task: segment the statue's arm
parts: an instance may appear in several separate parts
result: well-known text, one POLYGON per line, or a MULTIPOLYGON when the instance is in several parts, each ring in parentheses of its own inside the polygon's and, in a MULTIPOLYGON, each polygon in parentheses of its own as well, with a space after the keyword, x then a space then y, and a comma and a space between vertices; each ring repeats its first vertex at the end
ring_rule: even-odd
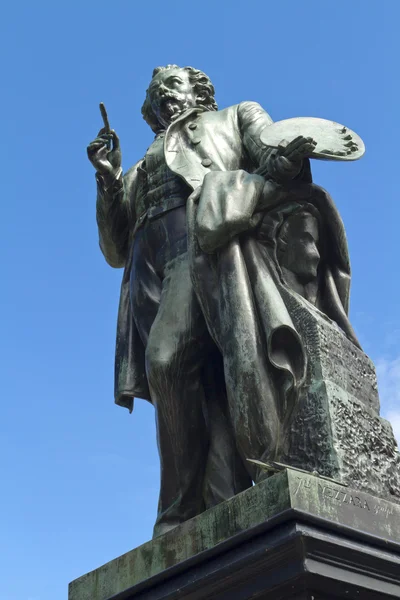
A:
POLYGON ((291 155, 289 150, 288 157, 282 156, 281 151, 267 147, 261 142, 260 135, 264 128, 274 123, 268 113, 257 102, 244 102, 238 105, 238 116, 239 126, 245 148, 257 172, 280 183, 284 183, 293 179, 301 173, 303 166, 303 161, 297 150, 291 155))
POLYGON ((100 248, 106 260, 112 267, 119 268, 124 266, 127 259, 131 228, 135 218, 133 214, 134 208, 133 188, 136 172, 136 165, 123 176, 121 164, 122 158, 119 138, 114 130, 107 131, 103 128, 87 148, 88 158, 96 170, 97 192, 96 214, 99 234, 100 248))
POLYGON ((99 234, 99 242, 101 250, 108 264, 115 268, 124 267, 128 253, 131 227, 134 222, 133 208, 134 204, 131 197, 132 193, 132 176, 134 167, 123 176, 121 169, 114 179, 110 181, 106 181, 100 173, 96 173, 97 189, 96 216, 99 234))

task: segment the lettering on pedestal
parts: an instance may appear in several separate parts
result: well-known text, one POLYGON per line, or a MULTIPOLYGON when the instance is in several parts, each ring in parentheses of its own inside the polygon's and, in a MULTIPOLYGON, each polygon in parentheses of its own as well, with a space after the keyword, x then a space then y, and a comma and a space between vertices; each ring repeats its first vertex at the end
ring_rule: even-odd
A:
POLYGON ((324 484, 318 483, 318 489, 319 493, 323 498, 328 499, 340 505, 344 505, 345 504, 366 510, 370 512, 371 510, 367 500, 346 490, 345 488, 341 489, 337 489, 324 484))
POLYGON ((394 515, 394 512, 393 507, 376 504, 373 508, 374 513, 377 515, 381 515, 386 517, 387 518, 390 516, 394 515))
POLYGON ((340 488, 329 484, 324 481, 320 481, 308 478, 297 476, 297 487, 294 495, 298 494, 301 489, 306 490, 310 490, 317 485, 318 492, 320 499, 330 502, 339 506, 347 505, 356 509, 360 509, 379 516, 387 518, 394 514, 393 507, 380 503, 371 504, 371 500, 368 501, 361 493, 357 493, 353 490, 349 490, 345 487, 340 488))

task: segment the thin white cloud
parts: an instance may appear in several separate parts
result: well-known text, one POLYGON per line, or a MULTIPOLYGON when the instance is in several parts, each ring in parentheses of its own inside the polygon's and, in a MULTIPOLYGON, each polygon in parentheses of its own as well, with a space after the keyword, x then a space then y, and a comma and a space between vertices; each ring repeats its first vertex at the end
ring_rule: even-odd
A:
POLYGON ((376 361, 376 365, 379 391, 383 416, 389 420, 393 427, 396 438, 400 441, 400 356, 393 359, 382 358, 376 361))
POLYGON ((396 411, 389 411, 385 416, 390 422, 392 425, 395 436, 399 444, 400 442, 400 410, 396 411))

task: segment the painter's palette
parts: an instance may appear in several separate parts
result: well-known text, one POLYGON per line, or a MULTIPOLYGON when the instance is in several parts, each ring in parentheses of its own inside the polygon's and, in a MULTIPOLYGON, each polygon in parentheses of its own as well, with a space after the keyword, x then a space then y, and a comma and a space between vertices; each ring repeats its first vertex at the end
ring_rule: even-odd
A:
POLYGON ((361 138, 353 131, 346 127, 335 122, 319 118, 309 117, 297 117, 276 122, 264 128, 260 136, 262 143, 267 146, 277 148, 284 140, 290 142, 298 136, 303 136, 307 138, 313 138, 317 143, 316 147, 309 156, 310 158, 330 160, 352 161, 361 158, 365 152, 365 146, 361 138))

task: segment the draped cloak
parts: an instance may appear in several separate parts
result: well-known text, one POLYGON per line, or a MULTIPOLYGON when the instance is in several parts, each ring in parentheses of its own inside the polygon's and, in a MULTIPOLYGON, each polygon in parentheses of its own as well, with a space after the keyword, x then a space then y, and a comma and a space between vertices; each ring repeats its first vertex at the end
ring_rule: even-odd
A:
MULTIPOLYGON (((272 416, 276 410, 281 440, 287 431, 306 375, 307 357, 303 343, 292 321, 288 304, 285 300, 288 291, 276 258, 276 245, 278 232, 283 220, 301 204, 312 204, 320 214, 320 236, 321 256, 319 282, 318 308, 325 316, 334 320, 354 343, 358 343, 348 318, 350 270, 347 242, 342 221, 333 201, 327 192, 320 187, 311 183, 298 182, 283 186, 240 171, 228 173, 210 173, 205 179, 202 188, 190 196, 188 203, 188 222, 190 257, 193 283, 211 334, 223 356, 225 380, 236 403, 240 403, 240 397, 246 399, 247 375, 244 371, 250 368, 262 374, 271 373, 272 386, 264 396, 272 416)), ((242 413, 246 410, 244 399, 242 413)))

